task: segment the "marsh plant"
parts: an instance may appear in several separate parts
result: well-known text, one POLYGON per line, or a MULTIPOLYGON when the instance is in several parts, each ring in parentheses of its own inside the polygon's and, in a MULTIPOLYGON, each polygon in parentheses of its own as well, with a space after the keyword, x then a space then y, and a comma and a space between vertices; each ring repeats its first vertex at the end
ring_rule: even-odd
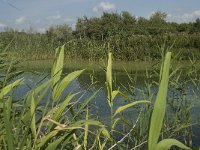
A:
MULTIPOLYGON (((71 82, 79 77, 85 70, 78 70, 68 74, 66 76, 62 76, 64 61, 64 46, 63 46, 56 49, 55 57, 52 68, 50 79, 31 89, 24 97, 25 98, 15 101, 13 99, 13 91, 22 84, 24 84, 23 78, 10 81, 3 84, 5 80, 10 74, 7 70, 9 67, 3 72, 0 82, 1 82, 0 93, 0 148, 9 150, 20 149, 45 149, 49 150, 58 149, 125 149, 141 149, 144 143, 149 143, 145 146, 150 150, 161 150, 170 149, 171 146, 176 146, 185 149, 191 149, 175 139, 169 138, 163 138, 165 111, 166 113, 168 85, 170 77, 169 73, 170 69, 171 52, 167 52, 163 59, 163 63, 161 68, 158 92, 154 103, 151 96, 141 100, 133 100, 131 96, 117 89, 115 90, 113 85, 112 64, 112 52, 108 52, 108 61, 106 71, 106 76, 107 101, 110 111, 110 125, 106 126, 96 118, 94 118, 89 109, 89 104, 99 91, 97 90, 90 96, 79 101, 84 93, 83 91, 66 93, 65 95, 65 89, 71 82), (149 108, 152 107, 151 117, 149 120, 149 127, 144 138, 133 138, 137 133, 138 125, 141 120, 139 115, 133 124, 129 124, 129 120, 123 118, 122 114, 133 107, 142 110, 144 106, 149 108), (114 106, 115 102, 119 97, 128 102, 115 108, 114 106), (122 131, 116 127, 120 124, 129 127, 128 130, 122 131)), ((1 61, 1 66, 5 65, 5 61, 1 61)))
POLYGON ((52 68, 51 79, 43 83, 37 87, 29 91, 26 96, 22 99, 14 103, 12 93, 13 89, 23 83, 23 78, 7 84, 6 86, 2 87, 0 92, 1 106, 1 134, 0 143, 1 149, 7 149, 11 150, 18 149, 67 149, 74 148, 78 149, 81 147, 86 149, 87 145, 87 140, 88 134, 92 134, 96 139, 94 144, 94 148, 102 135, 105 139, 109 138, 109 134, 104 125, 98 121, 90 119, 90 115, 86 113, 84 118, 78 117, 86 108, 90 100, 94 97, 95 93, 90 97, 84 100, 78 110, 74 110, 78 102, 76 95, 81 93, 71 93, 62 98, 61 97, 63 94, 65 88, 85 70, 79 70, 71 73, 61 79, 62 69, 63 71, 64 53, 64 47, 56 49, 56 58, 52 68), (97 127, 97 130, 94 132, 90 132, 87 127, 92 125, 97 127), (46 97, 47 91, 50 91, 51 95, 48 97, 46 97), (42 101, 45 101, 45 104, 42 104, 42 101))

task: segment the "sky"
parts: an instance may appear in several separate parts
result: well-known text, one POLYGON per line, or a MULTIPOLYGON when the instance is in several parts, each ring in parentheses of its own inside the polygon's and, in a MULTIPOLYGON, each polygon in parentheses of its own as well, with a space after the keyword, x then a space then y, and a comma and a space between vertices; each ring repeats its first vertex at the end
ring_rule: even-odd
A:
POLYGON ((190 22, 194 21, 198 18, 200 18, 200 0, 0 0, 0 31, 2 31, 7 27, 11 27, 15 29, 20 30, 24 29, 27 30, 31 28, 35 31, 39 32, 43 32, 51 26, 54 25, 67 23, 73 28, 75 27, 76 19, 85 16, 91 17, 94 16, 101 16, 102 12, 119 12, 126 11, 130 12, 133 16, 141 16, 147 18, 151 16, 151 14, 157 11, 161 11, 167 13, 167 21, 174 21, 179 23, 186 22, 190 22))

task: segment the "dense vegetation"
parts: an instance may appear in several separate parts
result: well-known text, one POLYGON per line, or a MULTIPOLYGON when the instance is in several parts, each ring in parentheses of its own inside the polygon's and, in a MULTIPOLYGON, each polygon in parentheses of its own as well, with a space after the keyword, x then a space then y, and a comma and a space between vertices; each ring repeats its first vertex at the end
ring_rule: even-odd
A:
POLYGON ((50 27, 45 33, 40 33, 17 31, 8 28, 3 32, 0 33, 0 50, 4 49, 11 43, 8 49, 12 55, 18 55, 22 58, 31 59, 45 59, 52 58, 54 49, 57 47, 67 43, 66 55, 71 58, 80 58, 93 60, 94 59, 100 59, 105 57, 107 53, 107 43, 110 43, 113 50, 115 59, 126 60, 143 60, 147 57, 152 60, 160 58, 158 46, 164 43, 167 47, 173 46, 172 52, 181 53, 182 59, 186 59, 194 54, 199 58, 200 42, 200 19, 196 19, 196 22, 178 24, 178 23, 166 21, 166 14, 161 12, 156 12, 148 19, 141 17, 136 17, 127 12, 117 13, 108 13, 104 12, 101 17, 95 17, 87 18, 86 16, 77 20, 75 29, 73 30, 66 24, 54 26, 50 27))
POLYGON ((195 141, 199 136, 198 134, 200 121, 196 112, 199 107, 199 89, 200 82, 199 69, 197 65, 200 47, 200 18, 194 22, 178 24, 173 22, 166 22, 166 13, 156 12, 148 20, 141 17, 137 18, 126 12, 119 13, 105 13, 100 17, 86 18, 88 17, 78 18, 75 30, 73 30, 66 24, 51 27, 44 33, 25 32, 8 29, 0 33, 0 137, 0 149, 14 150, 33 149, 33 150, 44 149, 50 150, 57 149, 92 149, 101 150, 106 149, 110 150, 115 149, 135 150, 144 149, 154 150, 177 149, 177 147, 190 150, 189 147, 199 149, 199 142, 195 141), (64 70, 65 58, 79 58, 93 60, 106 58, 108 53, 107 64, 102 68, 105 72, 105 84, 99 86, 97 82, 103 82, 92 74, 88 74, 91 84, 78 91, 70 89, 69 93, 66 92, 74 80, 78 82, 85 69, 78 70, 64 75, 64 70), (126 81, 128 85, 117 84, 117 80, 113 74, 113 55, 115 59, 124 60, 157 60, 156 63, 143 72, 142 80, 145 85, 138 87, 137 71, 132 74, 127 73, 126 81), (32 86, 28 85, 23 77, 25 72, 19 70, 16 59, 7 59, 11 57, 28 60, 33 59, 54 59, 50 74, 46 76, 32 86), (105 110, 96 104, 95 97, 100 97, 101 101, 105 102, 109 113, 106 114, 107 118, 100 116, 96 111, 104 111, 105 110), (16 91, 25 85, 29 90, 20 98, 16 96, 16 91), (178 61, 182 63, 182 59, 189 59, 190 67, 186 66, 185 70, 176 65, 178 61), (102 91, 105 97, 97 95, 102 91))
MULTIPOLYGON (((68 94, 64 93, 66 88, 72 81, 77 79, 85 70, 80 70, 70 73, 63 77, 62 76, 64 60, 64 46, 56 50, 56 56, 52 68, 50 78, 30 89, 22 99, 14 100, 14 94, 15 88, 23 84, 23 79, 14 79, 20 72, 16 72, 15 67, 13 62, 9 63, 6 58, 6 54, 1 54, 0 61, 1 70, 0 83, 0 125, 1 129, 0 140, 0 148, 12 150, 17 149, 31 149, 35 150, 42 149, 50 150, 57 149, 75 149, 79 150, 94 149, 98 150, 109 149, 123 149, 127 150, 132 149, 164 150, 177 147, 184 149, 190 150, 189 146, 194 148, 192 141, 192 127, 200 124, 197 122, 192 122, 190 116, 190 106, 181 91, 184 91, 188 81, 198 84, 200 80, 196 77, 195 80, 189 77, 196 75, 196 70, 195 66, 183 76, 186 80, 179 80, 182 76, 179 69, 173 68, 173 62, 171 65, 171 52, 167 52, 163 57, 159 81, 151 80, 151 73, 158 73, 157 70, 148 72, 146 83, 146 88, 139 90, 144 96, 144 100, 139 100, 134 97, 136 91, 130 94, 115 88, 113 83, 112 60, 112 53, 109 52, 107 65, 105 74, 106 78, 105 82, 107 96, 106 100, 109 107, 110 114, 108 114, 110 121, 110 125, 107 125, 104 121, 100 121, 98 116, 92 113, 90 108, 97 106, 91 105, 91 102, 98 93, 100 89, 95 89, 89 97, 82 97, 85 91, 71 92, 68 94), (125 115, 131 108, 140 112, 136 112, 127 118, 125 115), (123 105, 113 107, 117 100, 124 101, 123 105), (151 91, 154 82, 157 87, 157 93, 151 91), (171 109, 171 113, 165 113, 167 108, 171 109), (170 97, 167 92, 176 92, 170 97), (136 115, 137 119, 130 120, 136 115), (176 90, 181 90, 179 94, 176 90), (122 131, 119 127, 123 127, 122 131)), ((131 81, 129 89, 138 90, 131 81)), ((132 78, 127 76, 127 80, 132 78)))

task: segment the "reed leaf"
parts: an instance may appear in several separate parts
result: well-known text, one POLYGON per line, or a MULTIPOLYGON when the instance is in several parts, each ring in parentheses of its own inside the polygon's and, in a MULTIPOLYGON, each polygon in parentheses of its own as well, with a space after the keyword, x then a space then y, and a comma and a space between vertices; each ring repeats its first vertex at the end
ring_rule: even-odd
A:
MULTIPOLYGON (((54 108, 50 110, 48 114, 52 115, 52 119, 56 121, 58 121, 61 117, 63 113, 64 109, 65 110, 69 103, 76 94, 72 94, 68 95, 62 103, 60 103, 58 107, 55 108, 57 109, 54 108)), ((52 129, 53 125, 51 122, 49 126, 48 125, 49 131, 52 129)))
POLYGON ((11 118, 10 114, 11 108, 11 99, 8 99, 8 102, 3 104, 3 116, 4 124, 5 132, 6 136, 5 136, 6 138, 7 146, 5 145, 3 146, 8 147, 9 150, 14 150, 14 144, 12 132, 12 125, 11 127, 12 123, 10 121, 10 116, 11 118))
POLYGON ((2 97, 4 96, 9 92, 16 86, 20 85, 22 83, 23 79, 19 79, 14 82, 6 86, 2 89, 1 88, 0 95, 0 99, 4 98, 2 97))
POLYGON ((77 111, 73 118, 76 118, 79 114, 79 113, 83 111, 84 109, 88 104, 96 95, 99 91, 98 89, 97 91, 90 96, 90 97, 85 99, 82 103, 80 107, 77 111))
POLYGON ((52 130, 54 131, 50 132, 46 135, 45 135, 37 141, 38 145, 37 143, 37 149, 41 149, 48 141, 58 133, 58 130, 52 130))
MULTIPOLYGON (((89 126, 86 122, 84 132, 84 140, 83 144, 84 150, 88 149, 87 148, 87 146, 88 134, 89 126)), ((86 117, 86 121, 88 121, 89 117, 88 110, 88 106, 87 108, 86 117)))
POLYGON ((176 146, 182 149, 189 150, 190 150, 192 149, 186 146, 180 142, 174 139, 165 139, 163 140, 157 144, 155 150, 169 150, 172 146, 176 146))
POLYGON ((91 120, 81 120, 77 121, 74 123, 70 124, 68 128, 65 129, 71 129, 69 128, 73 129, 74 127, 74 129, 79 128, 86 125, 86 124, 91 125, 99 126, 100 127, 105 128, 103 124, 100 122, 95 120, 89 119, 91 120))
POLYGON ((65 100, 61 103, 59 105, 57 108, 57 109, 52 118, 54 119, 52 120, 57 120, 55 121, 59 120, 62 115, 63 111, 65 110, 69 103, 75 95, 77 95, 77 92, 76 94, 72 94, 68 95, 65 100))
POLYGON ((118 107, 116 111, 115 112, 114 116, 116 116, 116 115, 130 107, 131 107, 137 104, 144 103, 151 103, 149 101, 145 100, 139 100, 141 101, 137 101, 127 104, 123 106, 118 107))
POLYGON ((35 118, 36 120, 35 115, 35 113, 36 109, 34 96, 34 92, 32 92, 30 96, 32 97, 30 97, 31 101, 30 99, 31 103, 30 108, 31 124, 31 130, 34 138, 36 135, 36 123, 35 118))
POLYGON ((54 61, 52 69, 51 76, 51 77, 55 78, 53 80, 53 85, 54 87, 56 83, 60 80, 63 68, 64 60, 64 44, 61 48, 57 48, 56 51, 56 59, 54 61))
POLYGON ((70 83, 83 73, 83 71, 86 69, 75 71, 69 74, 65 77, 64 78, 57 87, 58 88, 53 88, 56 90, 53 90, 54 96, 54 101, 56 102, 63 93, 64 90, 69 84, 70 83))
POLYGON ((33 90, 35 94, 34 93, 34 97, 36 95, 38 95, 37 99, 35 101, 36 106, 39 104, 46 93, 49 87, 52 82, 52 79, 49 80, 43 83, 37 87, 33 90), (39 94, 42 90, 43 92, 40 94, 39 94))
POLYGON ((118 90, 114 90, 116 91, 112 91, 112 100, 113 102, 115 98, 118 94, 119 95, 130 101, 130 98, 124 93, 118 90))
POLYGON ((107 95, 107 99, 110 106, 111 108, 112 94, 112 54, 113 53, 109 52, 108 57, 108 61, 106 73, 106 85, 108 94, 107 95))
POLYGON ((149 133, 148 142, 148 146, 149 150, 155 150, 156 145, 158 142, 159 137, 160 133, 164 118, 166 106, 166 101, 168 85, 169 73, 171 56, 171 52, 168 52, 165 57, 164 63, 162 68, 161 81, 156 99, 154 106, 154 107, 151 118, 149 133))
POLYGON ((149 134, 148 142, 148 146, 149 150, 166 150, 170 148, 170 147, 174 145, 179 147, 183 149, 191 149, 180 142, 174 139, 165 139, 158 143, 158 141, 160 133, 164 118, 166 106, 166 102, 168 87, 169 73, 171 56, 171 52, 167 52, 164 62, 161 75, 161 82, 159 88, 159 89, 152 114, 151 118, 149 134))
POLYGON ((115 118, 112 126, 112 129, 116 128, 115 127, 121 119, 122 118, 115 118))
POLYGON ((54 150, 60 145, 58 144, 62 144, 60 143, 69 135, 67 134, 65 135, 64 135, 57 139, 51 143, 50 143, 46 149, 47 150, 54 150))

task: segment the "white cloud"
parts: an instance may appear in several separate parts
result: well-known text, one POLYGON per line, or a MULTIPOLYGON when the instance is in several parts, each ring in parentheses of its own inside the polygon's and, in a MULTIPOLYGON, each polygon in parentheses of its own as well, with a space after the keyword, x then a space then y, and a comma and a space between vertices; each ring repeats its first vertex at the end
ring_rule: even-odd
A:
POLYGON ((200 17, 200 10, 197 10, 192 13, 196 16, 199 17, 200 17))
POLYGON ((149 13, 147 17, 149 19, 152 15, 156 13, 156 11, 153 11, 149 13))
POLYGON ((36 31, 40 33, 45 33, 47 29, 45 28, 37 28, 36 31))
POLYGON ((71 18, 65 18, 64 21, 67 22, 74 22, 75 20, 71 18))
POLYGON ((20 17, 15 20, 15 21, 17 24, 21 24, 25 22, 26 18, 23 16, 20 17))
POLYGON ((72 29, 75 30, 76 28, 76 22, 75 22, 71 24, 72 29))
POLYGON ((95 12, 104 11, 110 11, 115 9, 116 8, 115 4, 107 2, 102 2, 97 5, 93 7, 93 11, 95 12))
POLYGON ((194 11, 190 13, 185 13, 181 15, 182 14, 177 15, 169 14, 167 15, 167 19, 168 21, 172 21, 180 23, 187 22, 191 22, 198 18, 200 18, 200 10, 195 10, 197 11, 194 11))
POLYGON ((50 20, 57 20, 61 18, 61 16, 59 12, 58 11, 56 15, 49 16, 45 19, 50 20))
POLYGON ((2 23, 0 23, 0 28, 2 28, 6 27, 6 25, 2 23))

